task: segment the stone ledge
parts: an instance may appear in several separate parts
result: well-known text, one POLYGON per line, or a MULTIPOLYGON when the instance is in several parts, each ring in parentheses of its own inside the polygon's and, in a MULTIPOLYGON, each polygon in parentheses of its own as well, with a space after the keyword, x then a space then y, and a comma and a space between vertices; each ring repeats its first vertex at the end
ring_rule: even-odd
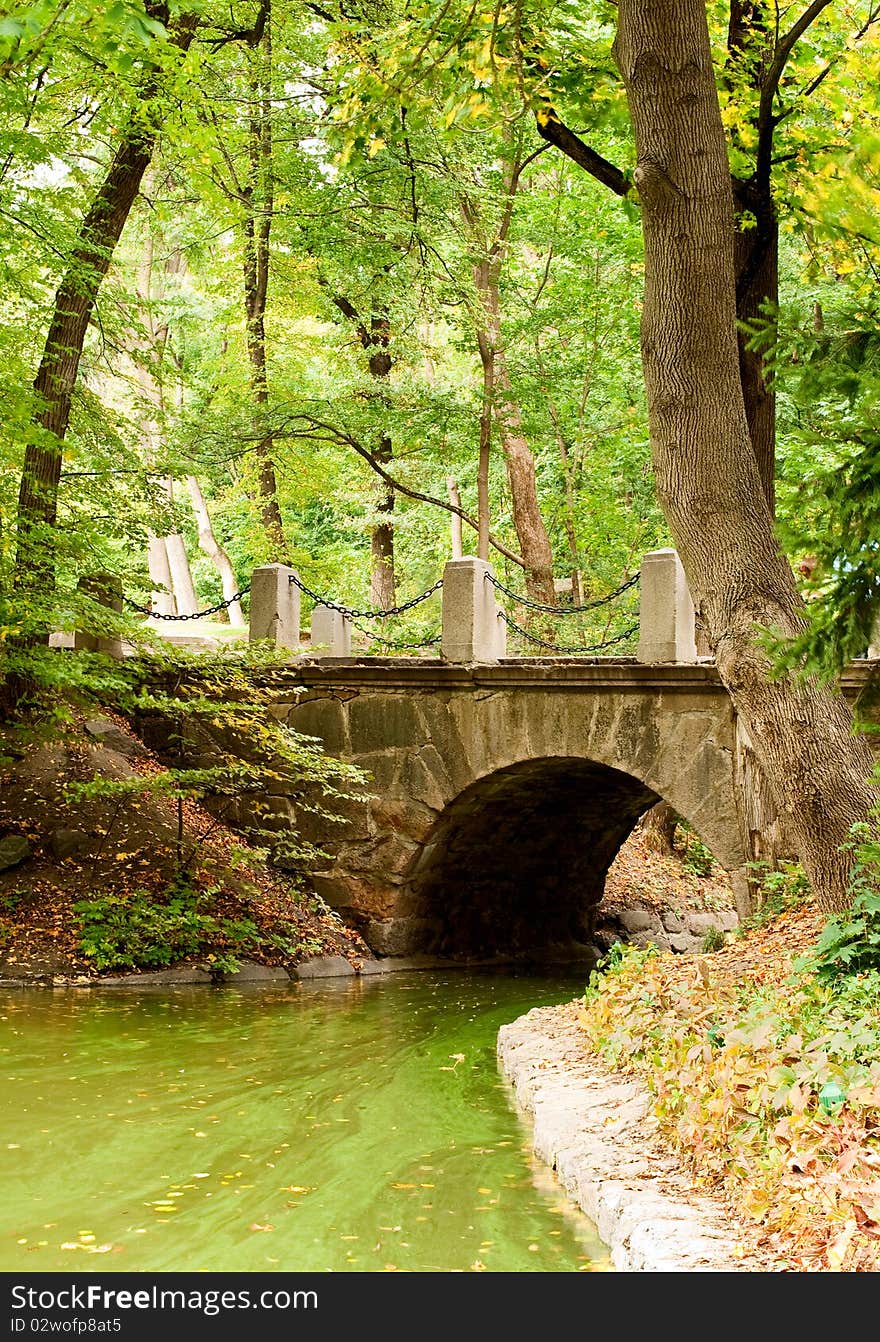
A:
POLYGON ((577 1025, 565 1008, 536 1008, 499 1031, 497 1049, 501 1069, 512 1082, 519 1105, 533 1116, 533 1146, 539 1159, 554 1168, 566 1193, 595 1224, 602 1239, 610 1248, 613 1266, 620 1271, 748 1271, 737 1251, 736 1229, 724 1209, 695 1190, 672 1156, 658 1156, 644 1133, 649 1120, 650 1097, 641 1082, 602 1070, 594 1058, 586 1058, 577 1025))

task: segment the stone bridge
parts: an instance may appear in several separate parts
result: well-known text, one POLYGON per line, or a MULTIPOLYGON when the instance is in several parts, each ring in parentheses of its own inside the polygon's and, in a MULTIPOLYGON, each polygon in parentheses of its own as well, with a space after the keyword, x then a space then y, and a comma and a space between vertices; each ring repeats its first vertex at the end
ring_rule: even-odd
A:
MULTIPOLYGON (((341 605, 314 605, 311 648, 303 652, 299 632, 299 589, 313 597, 293 571, 277 564, 255 571, 251 592, 251 636, 290 649, 290 665, 273 676, 273 713, 300 732, 318 738, 328 752, 363 768, 371 778, 363 799, 346 803, 339 823, 319 819, 283 781, 275 785, 266 824, 280 832, 291 828, 330 854, 323 867, 310 873, 316 889, 380 954, 507 955, 588 942, 609 866, 640 816, 661 798, 685 818, 729 874, 740 914, 750 911, 749 861, 777 857, 789 850, 783 825, 756 761, 753 748, 710 659, 696 656, 693 607, 678 557, 668 549, 646 556, 642 566, 637 658, 506 659, 504 628, 487 564, 471 557, 447 563, 442 584, 442 638, 440 658, 351 658, 351 623, 341 605)), ((877 661, 854 663, 842 679, 844 691, 854 698, 877 661)))
MULTIPOLYGON (((297 730, 320 738, 328 751, 362 767, 371 774, 370 798, 348 806, 341 826, 319 825, 289 797, 274 798, 275 825, 293 825, 332 853, 332 862, 312 875, 318 892, 382 954, 492 955, 587 941, 610 863, 642 813, 662 798, 690 823, 730 875, 740 911, 748 911, 747 863, 757 852, 758 833, 774 826, 746 738, 712 664, 646 666, 633 661, 547 662, 524 660, 465 666, 433 661, 365 659, 358 661, 315 661, 290 667, 273 711, 297 730)), ((853 667, 844 686, 854 695, 867 670, 853 667)))

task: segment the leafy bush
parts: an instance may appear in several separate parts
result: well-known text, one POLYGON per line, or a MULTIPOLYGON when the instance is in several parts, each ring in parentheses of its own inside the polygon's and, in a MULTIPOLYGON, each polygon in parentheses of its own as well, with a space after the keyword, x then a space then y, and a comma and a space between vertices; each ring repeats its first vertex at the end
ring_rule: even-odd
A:
POLYGON ((765 926, 784 913, 799 907, 809 897, 810 887, 805 872, 799 863, 781 861, 777 868, 771 869, 766 861, 749 863, 751 869, 760 879, 760 903, 755 912, 739 924, 738 935, 743 937, 748 931, 765 926))
POLYGON ((794 969, 810 969, 821 983, 834 983, 868 971, 880 971, 880 893, 863 890, 856 896, 849 910, 828 919, 814 950, 797 960, 794 969))
POLYGON ((206 939, 216 931, 215 919, 197 909, 195 896, 188 890, 175 891, 165 902, 160 902, 146 890, 138 889, 128 895, 95 895, 74 904, 74 912, 81 924, 80 946, 99 969, 140 968, 164 967, 198 953, 206 939))
POLYGON ((178 880, 160 898, 141 888, 128 895, 94 895, 73 905, 81 927, 80 946, 99 970, 160 968, 200 955, 205 968, 219 976, 237 971, 241 957, 263 953, 275 953, 289 960, 320 951, 322 943, 316 938, 301 939, 287 932, 263 931, 254 920, 246 917, 230 918, 214 912, 214 890, 195 891, 185 880, 178 880))
POLYGON ((711 953, 722 948, 726 943, 726 934, 721 928, 715 927, 711 927, 706 931, 701 943, 701 949, 703 953, 711 953))
POLYGON ((682 860, 683 866, 699 877, 707 877, 711 875, 715 862, 712 852, 702 841, 692 828, 684 820, 679 820, 677 828, 677 837, 683 845, 682 860))

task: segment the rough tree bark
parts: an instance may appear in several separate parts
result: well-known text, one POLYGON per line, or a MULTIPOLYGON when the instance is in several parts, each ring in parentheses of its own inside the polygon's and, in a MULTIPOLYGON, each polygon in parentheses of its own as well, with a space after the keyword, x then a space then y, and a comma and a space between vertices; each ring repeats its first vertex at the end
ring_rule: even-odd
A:
MULTIPOLYGON (((780 30, 778 6, 771 14, 765 0, 731 0, 728 26, 729 88, 739 79, 739 87, 755 105, 746 155, 755 144, 752 172, 746 177, 732 179, 736 211, 735 258, 737 317, 743 324, 767 317, 761 308, 778 301, 778 265, 779 223, 772 187, 774 133, 780 117, 775 110, 775 98, 788 61, 798 41, 832 0, 812 0, 787 30, 780 30)), ((740 376, 750 437, 765 495, 772 513, 775 494, 775 396, 765 377, 765 351, 749 349, 750 336, 739 328, 738 337, 740 376)), ((621 198, 630 194, 632 184, 621 170, 591 148, 561 120, 553 107, 545 104, 536 115, 539 135, 621 198)), ((826 76, 833 62, 824 67, 803 92, 807 97, 826 76)), ((857 36, 862 36, 877 19, 873 9, 857 36)))
MULTIPOLYGON (((160 75, 152 74, 142 92, 142 106, 121 131, 118 148, 84 218, 66 270, 56 293, 53 314, 35 381, 34 434, 26 446, 18 502, 15 583, 20 590, 50 588, 54 583, 53 532, 56 524, 63 441, 67 431, 84 342, 101 285, 151 159, 158 132, 158 121, 145 112, 160 92, 160 75)), ((193 39, 196 21, 194 15, 183 15, 173 24, 171 41, 184 53, 193 39)), ((166 4, 147 3, 149 16, 167 24, 169 16, 166 4)))
POLYGON ((761 626, 792 636, 802 629, 800 602, 790 567, 778 547, 750 439, 740 381, 736 326, 733 198, 711 56, 704 0, 620 0, 615 56, 625 84, 635 134, 645 250, 645 296, 642 323, 642 347, 653 460, 659 498, 715 652, 718 671, 744 724, 821 906, 829 911, 845 907, 850 857, 841 850, 853 823, 863 820, 876 795, 868 780, 872 761, 865 741, 852 735, 851 715, 841 694, 785 676, 775 681, 759 635, 761 626))
POLYGON ((671 856, 674 851, 674 840, 678 817, 671 805, 661 801, 653 806, 642 816, 639 827, 646 845, 651 850, 666 856, 671 856))
POLYGON ((254 406, 253 425, 260 515, 273 561, 283 561, 287 551, 273 456, 274 438, 264 419, 269 399, 265 321, 270 270, 270 241, 274 193, 271 90, 272 74, 272 56, 269 5, 265 2, 261 9, 264 22, 250 77, 248 131, 248 167, 245 181, 237 190, 246 207, 242 226, 244 243, 243 272, 247 346, 254 406))

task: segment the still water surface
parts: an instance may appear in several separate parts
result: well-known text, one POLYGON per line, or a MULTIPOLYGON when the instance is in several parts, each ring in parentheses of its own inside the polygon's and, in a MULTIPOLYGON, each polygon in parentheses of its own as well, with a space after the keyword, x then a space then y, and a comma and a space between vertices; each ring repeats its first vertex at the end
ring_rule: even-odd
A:
POLYGON ((607 1254, 587 1219, 565 1202, 552 1176, 532 1160, 525 1124, 514 1110, 494 1059, 496 1029, 531 1006, 568 1000, 583 989, 583 979, 455 972, 272 988, 26 991, 0 993, 0 1271, 160 1271, 427 1270, 552 1271, 607 1270, 607 1254))

